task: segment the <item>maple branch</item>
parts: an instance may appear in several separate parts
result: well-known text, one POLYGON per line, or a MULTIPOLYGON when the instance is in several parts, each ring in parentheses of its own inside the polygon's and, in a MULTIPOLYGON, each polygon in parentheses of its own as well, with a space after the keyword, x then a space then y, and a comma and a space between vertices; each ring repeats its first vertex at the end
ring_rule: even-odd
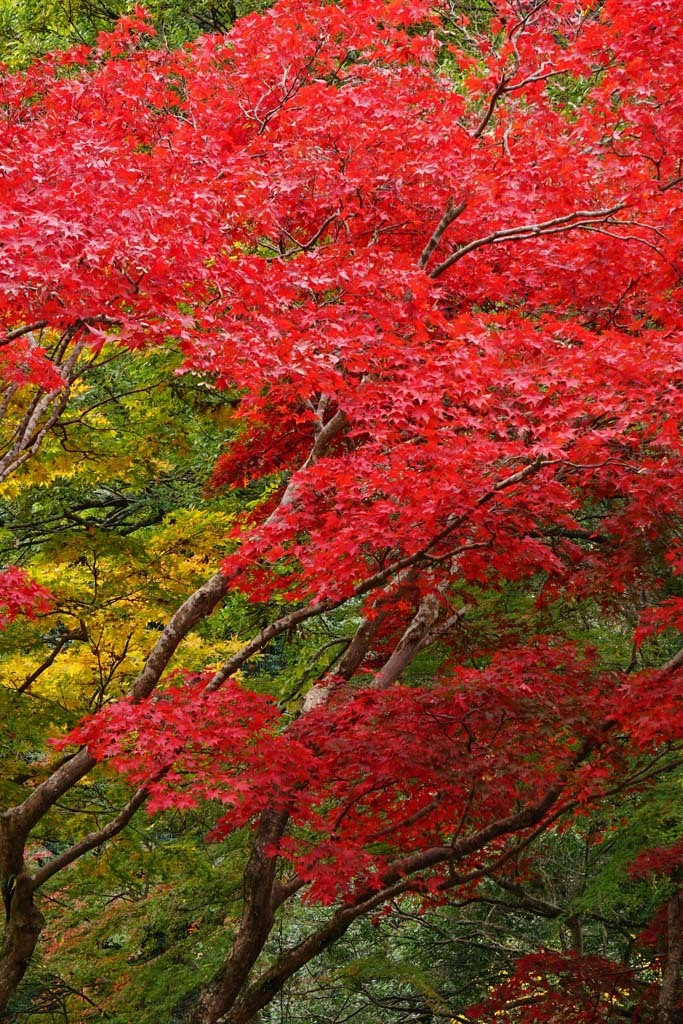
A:
POLYGON ((664 678, 678 669, 683 666, 683 648, 681 648, 675 655, 658 670, 658 674, 660 678, 664 678))
POLYGON ((318 41, 310 58, 295 74, 290 85, 286 86, 287 68, 284 72, 282 85, 283 91, 281 99, 261 117, 252 107, 252 115, 258 124, 257 135, 263 135, 269 123, 284 107, 289 100, 305 85, 309 75, 323 47, 322 41, 318 41))
POLYGON ((396 561, 389 566, 368 577, 355 587, 351 593, 337 598, 325 598, 318 602, 295 610, 279 618, 267 626, 263 627, 255 637, 231 656, 215 674, 207 685, 206 692, 212 692, 217 689, 245 663, 251 656, 259 651, 272 639, 311 618, 339 608, 350 600, 364 595, 379 586, 404 569, 421 564, 427 564, 426 552, 442 538, 440 534, 427 547, 412 555, 396 561))
POLYGON ((223 1009, 233 1005, 237 999, 245 981, 261 953, 272 928, 274 913, 272 894, 278 858, 272 855, 271 848, 281 838, 288 820, 287 814, 267 809, 261 814, 256 830, 256 835, 243 878, 243 907, 241 920, 228 957, 211 984, 201 998, 191 1019, 203 1022, 209 1018, 213 1023, 222 1015, 223 1009))
MULTIPOLYGON (((222 666, 207 686, 207 692, 217 689, 246 661, 275 637, 308 619, 338 608, 351 599, 363 596, 404 570, 428 563, 424 556, 469 517, 469 512, 452 519, 440 533, 411 555, 397 560, 358 584, 350 594, 337 598, 329 598, 289 613, 265 627, 222 666)), ((134 701, 147 697, 154 689, 169 661, 190 629, 211 612, 228 591, 229 581, 220 571, 190 595, 176 611, 160 635, 130 691, 134 701)), ((23 803, 12 809, 11 814, 19 834, 25 838, 56 801, 91 770, 98 762, 83 748, 32 791, 23 803)), ((474 507, 481 507, 502 490, 513 486, 554 461, 537 458, 516 472, 498 481, 474 503, 474 507)), ((353 656, 349 647, 348 657, 353 656)))
POLYGON ((477 127, 471 134, 474 139, 480 138, 490 121, 500 100, 505 94, 523 89, 530 85, 540 81, 545 81, 562 73, 554 69, 545 72, 544 68, 548 67, 549 61, 544 61, 536 73, 530 75, 522 81, 510 86, 512 79, 519 69, 519 54, 515 40, 529 21, 526 16, 510 31, 509 38, 514 48, 514 67, 509 73, 502 72, 500 80, 490 98, 485 112, 477 127))
MULTIPOLYGON (((117 393, 112 393, 84 408, 76 415, 69 419, 65 418, 61 419, 59 424, 60 430, 78 423, 83 423, 90 414, 99 408, 105 406, 109 406, 113 403, 119 403, 123 399, 140 394, 150 394, 157 389, 162 382, 161 379, 159 381, 146 385, 121 391, 117 393)), ((82 506, 83 508, 96 507, 93 505, 82 506)))
POLYGON ((659 185, 660 192, 665 192, 677 186, 683 182, 683 175, 680 175, 673 178, 667 182, 659 185))
MULTIPOLYGON (((255 1013, 269 1003, 290 977, 344 935, 354 921, 399 895, 422 888, 422 880, 410 877, 446 862, 451 862, 478 851, 500 836, 525 830, 535 825, 539 826, 529 838, 529 843, 549 822, 539 825, 560 796, 566 784, 566 777, 553 785, 540 800, 518 812, 498 820, 455 844, 432 848, 397 860, 380 875, 381 889, 364 889, 359 892, 353 902, 337 910, 326 924, 286 951, 245 989, 233 981, 232 990, 239 994, 231 1002, 216 998, 213 1007, 215 1015, 207 1017, 212 1023, 222 1019, 227 1024, 246 1024, 255 1013)), ((451 877, 439 887, 445 889, 478 877, 492 870, 490 866, 463 875, 451 877)), ((573 771, 595 748, 594 741, 586 741, 572 759, 566 771, 573 771)), ((515 847, 496 859, 496 868, 517 854, 519 847, 515 847)), ((293 894, 300 886, 300 880, 295 878, 281 888, 293 894)), ((564 807, 551 816, 553 820, 566 811, 564 807)))
MULTIPOLYGON (((547 72, 543 72, 539 68, 539 72, 532 74, 522 81, 509 86, 506 91, 512 93, 525 88, 529 85, 544 81, 548 81, 552 78, 557 77, 565 73, 564 71, 552 70, 547 72)), ((547 65, 546 61, 542 67, 547 65)))
MULTIPOLYGON (((185 601, 172 617, 160 636, 131 689, 132 698, 137 701, 149 695, 153 690, 167 664, 182 640, 193 626, 210 613, 227 591, 228 581, 222 574, 217 573, 185 601)), ((91 770, 97 763, 86 748, 82 748, 70 760, 63 764, 31 792, 24 802, 16 807, 11 812, 21 833, 25 837, 56 801, 91 770)))
POLYGON ((229 580, 220 571, 191 594, 176 611, 160 635, 131 689, 131 694, 134 700, 139 700, 150 695, 180 643, 191 629, 211 612, 228 591, 229 580))
POLYGON ((370 683, 370 688, 378 690, 388 688, 398 679, 413 659, 426 645, 429 639, 431 628, 435 625, 440 613, 440 603, 435 594, 429 594, 423 598, 415 615, 401 637, 397 645, 388 659, 370 683))
POLYGON ((18 469, 38 451, 44 438, 49 431, 58 421, 68 401, 70 389, 67 384, 62 390, 47 393, 36 403, 34 412, 25 429, 11 449, 0 459, 0 482, 2 482, 18 469), (39 427, 37 427, 41 416, 48 408, 53 402, 53 408, 46 421, 39 427))
MULTIPOLYGON (((114 836, 120 833, 147 799, 149 792, 147 786, 142 786, 124 806, 116 817, 109 822, 106 826, 87 835, 44 865, 35 872, 32 877, 32 886, 35 891, 40 887, 50 878, 91 850, 95 849, 114 836)), ((155 780, 160 776, 158 772, 155 780)))
POLYGON ((75 321, 74 327, 78 328, 82 326, 95 326, 100 324, 104 326, 117 327, 121 327, 121 320, 106 314, 100 314, 82 317, 75 321))
MULTIPOLYGON (((348 424, 344 411, 339 409, 326 424, 320 426, 317 432, 313 446, 308 457, 301 467, 300 471, 308 468, 327 454, 332 443, 337 434, 348 424)), ((292 498, 285 502, 288 488, 285 492, 281 503, 291 503, 292 498)))
POLYGON ((480 138, 488 125, 501 98, 506 92, 510 77, 503 75, 500 81, 491 96, 484 115, 477 127, 472 133, 472 137, 476 139, 480 138))
MULTIPOLYGON (((23 336, 37 330, 42 330, 50 326, 49 320, 40 320, 31 324, 10 331, 4 338, 0 338, 0 348, 23 336)), ((103 314, 99 315, 87 316, 76 320, 67 331, 71 330, 75 333, 80 326, 93 326, 100 323, 107 326, 120 326, 121 321, 103 314)))
MULTIPOLYGON (((378 595, 374 602, 372 612, 361 620, 334 672, 328 673, 317 685, 313 685, 304 698, 301 711, 302 717, 316 707, 326 703, 336 683, 340 680, 349 681, 361 665, 375 637, 392 610, 388 601, 382 601, 382 597, 387 597, 389 593, 385 590, 384 595, 378 595)), ((397 593, 414 582, 418 572, 418 567, 414 566, 401 574, 394 584, 397 593)))
POLYGON ((526 892, 522 886, 516 883, 500 878, 493 878, 494 883, 505 891, 510 893, 518 898, 524 908, 529 910, 534 913, 544 917, 553 919, 562 916, 564 912, 562 908, 532 895, 526 892))
MULTIPOLYGON (((217 689, 254 654, 263 648, 270 640, 295 626, 311 618, 340 607, 351 599, 363 596, 406 569, 428 564, 431 560, 430 551, 467 520, 471 513, 467 512, 450 520, 444 528, 425 545, 412 554, 399 559, 362 581, 350 593, 338 598, 330 597, 291 612, 262 628, 254 638, 232 655, 216 673, 206 687, 207 693, 217 689)), ((544 466, 552 464, 556 460, 545 460, 537 458, 517 472, 497 482, 474 503, 474 507, 478 508, 490 501, 497 493, 522 481, 544 466)), ((453 558, 461 549, 457 548, 448 553, 453 558)), ((468 550, 470 545, 463 545, 461 550, 468 550)))
POLYGON ((242 664, 266 645, 269 641, 308 619, 335 609, 345 603, 349 599, 346 597, 335 600, 329 598, 293 611, 279 618, 267 626, 263 627, 255 637, 227 660, 224 664, 214 675, 206 687, 206 692, 212 692, 216 690, 240 668, 242 664))
POLYGON ((338 679, 350 680, 362 663, 378 630, 389 614, 389 608, 386 607, 373 615, 362 619, 342 656, 334 673, 328 673, 318 685, 314 684, 305 696, 302 705, 301 714, 305 715, 317 707, 326 703, 338 679))
MULTIPOLYGON (((161 633, 130 690, 131 697, 136 702, 150 695, 156 686, 171 658, 186 635, 197 623, 210 614, 229 589, 229 579, 219 571, 190 595, 175 612, 161 633)), ((85 747, 35 788, 23 803, 14 808, 11 812, 24 838, 55 802, 93 768, 96 762, 85 747)), ((301 621, 328 609, 315 605, 313 609, 304 609, 284 617, 260 632, 255 639, 238 653, 242 656, 223 678, 227 678, 252 654, 261 649, 268 640, 301 621)), ((318 433, 306 466, 323 456, 334 438, 344 424, 344 415, 340 410, 318 433)), ((293 499, 292 492, 297 483, 291 479, 279 507, 293 499)), ((330 609, 340 606, 347 598, 328 603, 330 609)))
POLYGON ((49 321, 45 320, 41 320, 34 323, 14 330, 8 333, 4 338, 0 339, 0 347, 4 346, 21 337, 34 331, 43 329, 49 325, 49 321))
POLYGON ((428 594, 423 599, 415 615, 403 634, 393 652, 380 670, 369 684, 370 689, 386 689, 399 679, 405 670, 420 651, 440 637, 444 635, 471 609, 471 605, 465 606, 438 624, 441 608, 438 597, 434 594, 428 594))
POLYGON ((0 400, 0 422, 4 419, 11 402, 14 396, 19 389, 19 383, 16 381, 10 381, 3 388, 2 398, 0 400))
MULTIPOLYGON (((469 788, 459 818, 452 841, 457 842, 460 838, 466 823, 469 817, 477 790, 477 779, 476 772, 473 771, 469 788)), ((472 734, 465 721, 464 715, 461 723, 468 738, 467 743, 467 749, 469 755, 471 753, 473 738, 472 734)))
POLYGON ((362 902, 339 909, 327 923, 294 946, 285 951, 274 964, 254 980, 232 1004, 208 1019, 214 1024, 220 1019, 227 1024, 247 1024, 256 1013, 269 1003, 290 977, 344 935, 355 921, 389 900, 406 892, 416 890, 415 880, 404 878, 382 891, 366 897, 362 902))
POLYGON ((407 828, 421 820, 438 808, 441 800, 437 798, 431 801, 407 817, 395 823, 388 825, 381 829, 369 834, 367 838, 368 843, 374 843, 381 839, 391 835, 396 831, 407 828))
MULTIPOLYGON (((37 393, 29 405, 20 423, 9 442, 9 446, 0 460, 0 482, 4 480, 28 460, 40 447, 44 438, 51 428, 57 423, 69 400, 72 384, 77 375, 76 367, 78 358, 84 346, 84 342, 78 342, 72 349, 69 355, 60 367, 64 377, 64 386, 49 392, 37 393), (42 420, 45 413, 47 418, 42 420)), ((55 365, 59 365, 58 359, 62 359, 69 344, 78 330, 78 326, 72 326, 65 331, 59 343, 55 365)))
MULTIPOLYGON (((579 226, 580 230, 603 235, 621 242, 631 242, 645 246, 654 252, 675 271, 679 279, 683 276, 680 269, 672 260, 668 259, 660 247, 641 236, 632 234, 618 233, 610 231, 603 227, 591 224, 589 225, 579 226)), ((630 223, 625 221, 618 221, 619 225, 630 223)), ((650 228, 658 234, 654 228, 650 228)))
POLYGON ((335 676, 346 681, 350 680, 360 666, 368 651, 373 640, 389 614, 389 606, 377 611, 375 607, 373 617, 367 617, 362 620, 357 629, 335 672, 335 676))
POLYGON ((425 268, 432 254, 437 247, 444 234, 452 222, 458 218, 465 209, 467 204, 466 200, 461 201, 459 204, 455 205, 452 199, 449 199, 444 213, 427 243, 424 248, 418 260, 418 265, 421 269, 425 268))
POLYGON ((315 246, 328 226, 340 215, 335 211, 323 220, 320 226, 306 242, 301 242, 290 232, 281 225, 276 224, 280 231, 292 242, 292 246, 284 252, 267 242, 268 247, 272 248, 277 258, 283 259, 291 256, 297 252, 310 252, 315 246))
POLYGON ((461 875, 454 874, 439 884, 438 888, 440 892, 445 892, 457 885, 469 884, 485 877, 495 881, 494 875, 501 868, 527 848, 552 825, 563 816, 575 808, 576 800, 560 806, 550 815, 546 817, 527 835, 515 845, 508 848, 490 863, 461 875))
POLYGON ((574 230, 607 220, 626 207, 627 203, 621 203, 612 207, 594 211, 582 210, 546 221, 493 231, 461 247, 440 263, 428 274, 430 278, 435 279, 468 254, 482 247, 508 241, 518 241, 543 235, 574 230))
POLYGON ((60 637, 57 643, 48 656, 41 664, 41 665, 26 677, 24 681, 15 691, 18 695, 26 692, 35 680, 47 670, 51 666, 67 643, 78 640, 83 641, 88 640, 88 636, 85 625, 82 621, 79 628, 65 633, 60 637))
POLYGON ((301 244, 301 249, 307 252, 312 249, 321 237, 328 226, 337 218, 338 214, 337 211, 327 217, 320 226, 309 239, 307 242, 301 244))

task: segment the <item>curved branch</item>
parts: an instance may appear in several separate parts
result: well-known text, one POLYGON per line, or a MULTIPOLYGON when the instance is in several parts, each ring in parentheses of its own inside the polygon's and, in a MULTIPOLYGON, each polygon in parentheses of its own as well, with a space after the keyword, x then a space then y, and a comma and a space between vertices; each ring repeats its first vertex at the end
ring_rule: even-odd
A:
POLYGON ((418 260, 418 265, 421 269, 425 268, 432 254, 439 244, 441 239, 448 228, 453 221, 458 218, 465 209, 467 204, 465 199, 455 206, 450 198, 444 213, 438 224, 424 248, 418 260))
MULTIPOLYGON (((353 922, 398 895, 421 888, 422 880, 412 877, 443 863, 451 863, 484 848, 492 839, 522 831, 539 824, 561 795, 565 785, 565 780, 551 787, 539 801, 517 813, 495 822, 455 845, 436 847, 396 861, 381 876, 382 889, 363 889, 352 903, 339 909, 323 926, 283 953, 275 963, 256 978, 233 1004, 213 1004, 215 1015, 206 1019, 213 1024, 220 1019, 227 1024, 247 1024, 251 1017, 269 1003, 290 977, 344 935, 353 922)), ((593 749, 592 742, 586 742, 572 760, 567 772, 577 767, 593 749)), ((449 878, 443 889, 476 877, 490 869, 480 869, 470 875, 449 878)), ((288 887, 290 892, 295 891, 293 879, 288 887)), ((497 858, 496 867, 503 863, 503 858, 497 858)), ((514 855, 515 851, 508 851, 504 858, 514 855)))
POLYGON ((510 241, 519 241, 543 235, 578 229, 604 222, 625 208, 625 202, 612 207, 593 211, 589 210, 581 210, 546 221, 497 230, 472 241, 461 247, 440 263, 428 274, 430 278, 435 279, 456 263, 470 253, 485 246, 510 241))
POLYGON ((121 810, 118 815, 102 828, 87 835, 44 865, 35 872, 32 877, 32 887, 35 891, 50 878, 88 852, 100 846, 109 839, 121 832, 148 797, 148 791, 147 787, 141 787, 121 810))
POLYGON ((34 331, 43 329, 48 326, 48 320, 41 320, 9 332, 4 338, 0 339, 0 347, 4 346, 21 337, 34 331))

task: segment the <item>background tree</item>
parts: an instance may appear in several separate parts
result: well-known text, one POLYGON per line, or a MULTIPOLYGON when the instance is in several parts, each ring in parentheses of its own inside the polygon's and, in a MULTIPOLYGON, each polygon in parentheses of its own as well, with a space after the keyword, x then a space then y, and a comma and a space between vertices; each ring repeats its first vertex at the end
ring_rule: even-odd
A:
MULTIPOLYGON (((120 17, 132 14, 136 5, 130 0, 53 0, 44 3, 32 0, 4 0, 0 6, 0 60, 11 67, 22 67, 51 50, 79 44, 93 44, 99 32, 110 31, 120 17)), ((203 33, 227 32, 239 16, 267 6, 265 0, 201 0, 193 3, 180 3, 173 0, 153 0, 144 7, 153 20, 163 42, 170 46, 178 46, 203 33)))
MULTIPOLYGON (((192 377, 168 381, 179 358, 169 350, 142 355, 106 348, 75 386, 60 419, 44 437, 40 460, 28 460, 3 486, 1 542, 4 562, 14 558, 30 568, 31 578, 50 591, 51 599, 31 622, 17 619, 0 637, 3 686, 0 692, 5 729, 0 754, 1 806, 13 806, 49 774, 56 758, 46 754, 46 741, 62 724, 74 724, 83 714, 123 694, 143 662, 148 646, 189 584, 200 583, 232 520, 227 502, 201 493, 206 461, 215 458, 230 420, 231 397, 212 394, 192 377)), ((200 907, 212 904, 206 888, 216 856, 223 859, 223 873, 209 885, 215 893, 224 882, 226 852, 205 854, 202 835, 211 825, 205 820, 185 823, 175 815, 151 828, 143 823, 113 855, 94 856, 45 895, 48 923, 43 951, 12 1010, 12 1018, 30 1020, 54 1013, 57 1019, 79 1019, 84 1009, 94 1014, 102 996, 108 999, 111 1012, 126 973, 156 959, 172 941, 198 941, 207 925, 200 907), (185 895, 170 896, 168 884, 179 857, 186 866, 185 895), (96 918, 102 925, 82 942, 84 922, 96 918), (59 925, 52 932, 50 908, 59 908, 59 925), (99 955, 92 975, 94 949, 99 955)), ((108 820, 127 796, 119 781, 101 774, 87 786, 77 788, 36 829, 27 854, 35 867, 108 820)), ((201 668, 221 647, 227 655, 235 646, 227 619, 219 617, 185 645, 183 664, 201 668)), ((179 1004, 196 984, 194 973, 183 974, 176 962, 173 985, 160 980, 154 1011, 179 1004)), ((130 1011, 130 994, 122 996, 123 1020, 130 1011)))

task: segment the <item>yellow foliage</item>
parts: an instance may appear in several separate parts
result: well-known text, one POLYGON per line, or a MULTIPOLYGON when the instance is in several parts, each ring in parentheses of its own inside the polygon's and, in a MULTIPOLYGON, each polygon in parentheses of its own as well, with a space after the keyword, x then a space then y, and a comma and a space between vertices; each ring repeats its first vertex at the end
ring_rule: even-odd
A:
MULTIPOLYGON (((32 567, 32 577, 55 596, 55 610, 31 627, 32 651, 0 653, 3 685, 16 690, 41 666, 65 634, 74 635, 31 685, 31 692, 70 710, 90 710, 124 693, 141 668, 158 635, 179 601, 216 569, 232 518, 224 512, 201 510, 184 510, 169 516, 158 526, 144 531, 144 538, 113 538, 98 531, 74 536, 54 549, 47 548, 32 567)), ((195 670, 224 661, 237 646, 232 639, 191 633, 180 646, 171 666, 195 670)))

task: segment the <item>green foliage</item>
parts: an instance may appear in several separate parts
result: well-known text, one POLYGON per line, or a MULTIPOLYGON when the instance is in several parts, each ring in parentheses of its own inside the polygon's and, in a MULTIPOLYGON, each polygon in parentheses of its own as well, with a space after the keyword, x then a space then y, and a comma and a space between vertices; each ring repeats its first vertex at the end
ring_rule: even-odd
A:
POLYGON ((114 1024, 172 1024, 183 1019, 183 1009, 224 958, 232 936, 232 915, 238 915, 239 879, 243 863, 240 837, 219 845, 207 846, 199 839, 208 822, 191 816, 165 815, 152 821, 142 816, 118 843, 94 852, 74 866, 68 879, 69 907, 64 907, 64 880, 47 897, 48 908, 53 898, 63 906, 58 923, 48 925, 41 959, 33 964, 25 988, 11 1007, 16 1018, 28 1022, 37 1020, 107 1022, 114 1024))
POLYGON ((576 902, 577 910, 589 909, 612 920, 623 919, 632 928, 643 928, 651 919, 656 909, 670 893, 672 884, 669 878, 633 878, 629 870, 640 853, 649 849, 672 845, 683 838, 683 777, 678 769, 671 777, 659 781, 645 793, 620 802, 614 809, 612 822, 602 822, 604 830, 599 845, 595 846, 583 893, 576 902))
MULTIPOLYGON (((135 5, 134 0, 0 0, 0 61, 12 68, 21 67, 50 50, 65 48, 74 44, 94 42, 99 31, 109 31, 120 16, 131 12, 135 5)), ((214 32, 226 32, 238 17, 264 8, 268 4, 262 0, 150 0, 142 6, 149 12, 161 42, 170 46, 178 46, 200 34, 214 32)))

